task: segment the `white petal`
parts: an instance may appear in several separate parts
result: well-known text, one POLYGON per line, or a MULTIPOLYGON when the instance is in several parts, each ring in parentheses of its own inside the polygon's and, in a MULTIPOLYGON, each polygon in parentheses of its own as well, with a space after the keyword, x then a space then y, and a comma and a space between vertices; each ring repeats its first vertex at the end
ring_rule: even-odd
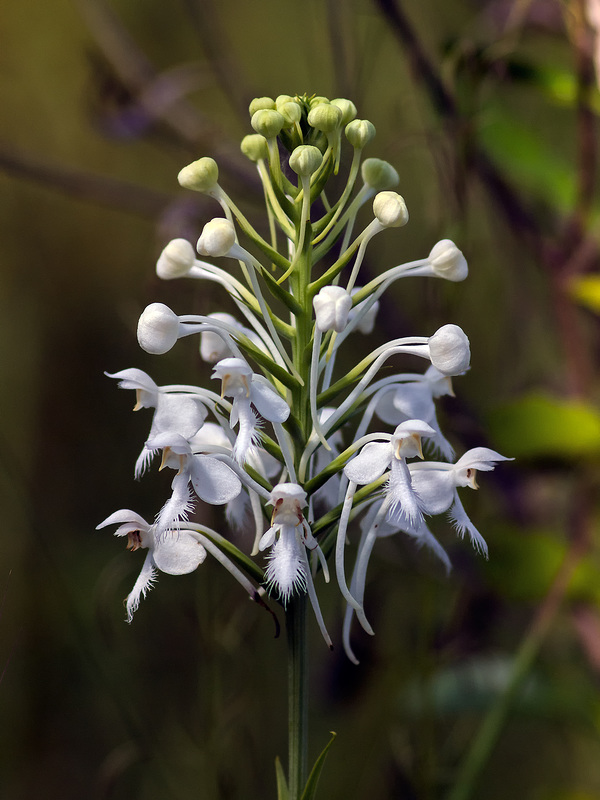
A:
POLYGON ((140 515, 128 509, 122 509, 113 513, 102 522, 96 526, 96 530, 100 529, 113 524, 117 524, 132 523, 132 530, 138 530, 147 531, 150 526, 140 515))
POLYGON ((237 409, 239 424, 238 432, 232 452, 235 459, 239 464, 244 464, 251 452, 253 447, 260 441, 260 432, 257 427, 258 423, 258 418, 252 409, 249 401, 244 399, 234 402, 233 410, 237 409))
POLYGON ((148 408, 156 406, 159 398, 159 387, 146 373, 139 369, 135 368, 129 368, 113 374, 109 373, 104 373, 109 377, 119 380, 119 388, 134 390, 136 391, 137 401, 135 409, 142 407, 148 408))
POLYGON ((169 532, 156 546, 154 550, 154 563, 163 572, 174 575, 186 574, 195 570, 206 559, 206 550, 194 537, 182 531, 169 532))
POLYGON ((446 512, 455 500, 455 488, 452 473, 447 470, 434 470, 424 469, 411 471, 411 480, 414 491, 418 494, 423 511, 429 515, 436 515, 446 512))
POLYGON ((416 526, 422 517, 422 513, 420 500, 415 491, 411 481, 411 475, 405 461, 394 459, 391 466, 386 493, 390 500, 390 508, 388 516, 388 521, 401 524, 403 520, 407 520, 411 526, 416 526))
POLYGON ((282 602, 285 606, 292 595, 301 592, 306 592, 308 571, 306 559, 303 555, 304 546, 298 540, 295 533, 295 529, 291 526, 281 526, 280 536, 273 546, 268 558, 269 562, 265 571, 266 584, 272 589, 276 589, 282 602))
POLYGON ((162 394, 159 398, 156 412, 154 416, 150 437, 166 432, 175 432, 189 440, 201 427, 208 413, 203 404, 197 399, 187 395, 167 394, 162 394))
POLYGON ((368 484, 382 476, 391 463, 393 456, 392 446, 389 442, 381 443, 374 442, 366 444, 360 453, 348 462, 344 468, 344 471, 349 480, 360 485, 368 484))
POLYGON ((487 544, 479 532, 472 523, 466 513, 457 494, 454 503, 449 511, 449 515, 461 539, 464 535, 465 531, 467 531, 471 540, 473 547, 487 558, 488 554, 487 544))
POLYGON ((485 447, 477 447, 468 451, 458 460, 454 466, 455 469, 462 469, 469 468, 484 471, 489 471, 495 469, 495 462, 500 461, 513 460, 513 459, 505 457, 494 451, 485 447))
POLYGON ((290 409, 285 399, 281 397, 271 385, 266 381, 263 383, 256 375, 252 380, 250 398, 260 415, 269 421, 282 423, 288 419, 290 413, 290 409))
POLYGON ((157 573, 152 556, 152 552, 149 551, 143 564, 142 569, 136 581, 132 590, 127 598, 126 605, 128 623, 132 621, 134 612, 138 609, 141 597, 145 597, 148 591, 152 588, 153 584, 157 577, 157 573))
POLYGON ((195 490, 199 498, 210 504, 221 505, 233 500, 240 493, 242 486, 241 482, 233 470, 224 463, 210 456, 200 455, 193 455, 191 459, 190 477, 195 490))
POLYGON ((275 541, 275 537, 277 528, 273 526, 266 531, 260 539, 258 546, 258 550, 262 552, 269 547, 272 546, 275 541))
POLYGON ((407 383, 398 387, 393 397, 393 406, 407 418, 419 419, 428 422, 435 416, 435 406, 432 397, 430 387, 423 383, 407 383))
POLYGON ((191 494, 189 487, 189 472, 183 472, 175 475, 172 484, 173 494, 165 504, 157 516, 156 523, 156 533, 157 539, 170 528, 177 525, 181 520, 186 520, 190 511, 193 509, 193 504, 191 494))

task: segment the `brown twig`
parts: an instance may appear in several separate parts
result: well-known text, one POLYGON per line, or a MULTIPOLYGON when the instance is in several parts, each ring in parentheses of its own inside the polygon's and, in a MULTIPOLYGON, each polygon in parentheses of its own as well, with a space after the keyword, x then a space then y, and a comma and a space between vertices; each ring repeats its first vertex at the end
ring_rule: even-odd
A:
POLYGON ((0 150, 0 169, 15 177, 32 181, 46 187, 80 199, 150 217, 156 217, 173 199, 173 195, 105 176, 96 175, 71 168, 43 163, 27 154, 6 147, 0 150))

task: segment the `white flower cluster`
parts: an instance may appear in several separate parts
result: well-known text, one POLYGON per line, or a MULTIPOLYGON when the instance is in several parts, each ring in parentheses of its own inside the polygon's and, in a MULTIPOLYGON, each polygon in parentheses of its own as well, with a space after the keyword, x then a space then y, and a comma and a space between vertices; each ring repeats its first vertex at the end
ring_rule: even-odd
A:
POLYGON ((210 551, 256 600, 266 592, 285 604, 295 595, 307 593, 326 643, 331 644, 314 587, 319 570, 328 582, 327 556, 334 553, 337 582, 347 607, 343 633, 344 648, 351 659, 350 626, 354 614, 368 632, 373 632, 362 608, 367 568, 376 539, 399 531, 432 550, 449 570, 449 556, 428 527, 426 517, 448 513, 461 537, 466 531, 478 552, 487 553, 486 543, 469 519, 458 496, 458 487, 476 487, 475 470, 490 470, 505 457, 483 446, 470 450, 455 462, 453 449, 437 423, 435 400, 452 392, 451 378, 469 369, 470 343, 460 327, 448 323, 430 335, 398 338, 378 347, 353 367, 336 377, 336 361, 348 336, 372 333, 381 294, 400 277, 427 276, 461 282, 468 274, 466 259, 450 239, 439 241, 425 258, 391 267, 360 288, 358 284, 366 247, 376 233, 407 224, 408 214, 403 198, 393 190, 400 180, 392 166, 376 158, 360 159, 376 130, 348 100, 285 96, 255 99, 249 108, 254 132, 242 140, 242 151, 254 162, 265 193, 268 237, 260 235, 220 186, 217 163, 205 157, 180 171, 180 185, 214 197, 224 215, 207 222, 197 242, 198 259, 191 243, 179 238, 168 243, 155 266, 161 279, 191 278, 220 284, 238 314, 178 315, 162 303, 151 303, 140 316, 137 341, 148 354, 165 354, 183 337, 199 333, 199 357, 214 365, 213 379, 220 381, 220 393, 192 385, 158 386, 145 372, 132 368, 112 374, 121 388, 136 390, 136 409, 154 408, 149 435, 134 469, 139 478, 160 452, 162 468, 173 468, 172 492, 151 525, 133 511, 118 510, 97 527, 118 524, 116 535, 127 535, 130 549, 147 548, 148 554, 127 603, 129 621, 159 571, 178 575, 196 570, 210 551), (248 556, 216 532, 189 519, 196 501, 224 506, 229 524, 242 528, 254 523, 254 544, 248 556), (328 178, 339 171, 344 138, 353 151, 346 184, 335 202, 324 193, 328 178), (427 363, 424 373, 392 372, 389 362, 405 355, 419 356, 427 363), (358 211, 372 199, 373 219, 353 238, 358 211), (357 548, 352 578, 346 581, 345 554, 348 545, 357 548), (422 440, 444 461, 423 460, 422 440), (233 272, 212 262, 224 258, 238 262, 233 272), (351 529, 359 516, 358 543, 351 529), (238 243, 242 235, 250 250, 238 243))

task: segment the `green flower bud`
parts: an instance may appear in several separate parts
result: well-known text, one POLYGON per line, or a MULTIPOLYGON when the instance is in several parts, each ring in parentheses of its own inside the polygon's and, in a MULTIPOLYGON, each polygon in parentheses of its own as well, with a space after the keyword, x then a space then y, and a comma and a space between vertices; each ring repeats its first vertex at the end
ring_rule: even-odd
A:
POLYGON ((252 117, 257 111, 264 109, 275 109, 275 102, 272 98, 268 97, 261 97, 259 98, 254 98, 251 102, 249 106, 249 112, 252 117))
POLYGON ((308 122, 310 126, 326 134, 334 132, 341 124, 343 115, 341 109, 328 103, 323 103, 312 108, 308 115, 308 122))
POLYGON ((243 154, 252 161, 256 162, 261 159, 265 160, 268 159, 268 147, 266 139, 261 134, 253 134, 245 136, 242 140, 240 146, 243 154))
POLYGON ((309 104, 310 110, 322 104, 329 104, 329 99, 323 96, 316 96, 309 100, 309 104))
POLYGON ((273 109, 261 109, 254 113, 251 120, 251 124, 255 131, 263 136, 267 139, 273 139, 278 135, 285 124, 285 119, 281 114, 273 109))
POLYGON ((368 158, 362 164, 361 169, 361 173, 364 183, 376 190, 384 190, 389 189, 395 186, 399 183, 399 176, 397 172, 389 163, 379 159, 373 158, 368 158))
POLYGON ((354 119, 346 127, 345 134, 349 142, 354 148, 361 149, 365 147, 374 137, 376 132, 375 127, 370 121, 354 119))
POLYGON ((298 103, 291 101, 278 107, 278 110, 284 118, 286 126, 290 126, 300 121, 302 114, 302 109, 298 103))
POLYGON ((318 170, 323 160, 323 155, 317 147, 310 145, 300 145, 294 149, 289 158, 289 164, 292 170, 301 176, 309 176, 318 170))
POLYGON ((280 111, 281 107, 282 106, 289 102, 294 102, 295 100, 294 96, 286 95, 282 94, 277 97, 275 101, 276 110, 280 111))
POLYGON ((357 110, 355 105, 352 101, 342 98, 338 98, 331 101, 331 105, 337 106, 342 112, 342 120, 341 125, 346 125, 357 116, 357 110))
POLYGON ((219 172, 217 164, 215 160, 209 157, 204 157, 183 168, 178 175, 178 181, 181 186, 185 188, 205 193, 211 191, 218 183, 219 172))
POLYGON ((375 197, 373 203, 373 211, 376 218, 383 227, 400 227, 404 225, 408 222, 409 214, 404 200, 398 193, 391 191, 381 191, 375 197))

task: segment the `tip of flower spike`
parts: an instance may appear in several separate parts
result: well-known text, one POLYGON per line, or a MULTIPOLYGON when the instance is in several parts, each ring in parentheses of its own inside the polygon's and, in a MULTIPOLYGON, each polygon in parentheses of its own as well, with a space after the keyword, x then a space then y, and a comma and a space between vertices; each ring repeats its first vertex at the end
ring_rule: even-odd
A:
POLYGON ((178 175, 178 182, 182 187, 203 193, 207 193, 214 189, 218 184, 219 171, 218 166, 215 160, 209 157, 204 157, 193 162, 182 169, 178 175))

